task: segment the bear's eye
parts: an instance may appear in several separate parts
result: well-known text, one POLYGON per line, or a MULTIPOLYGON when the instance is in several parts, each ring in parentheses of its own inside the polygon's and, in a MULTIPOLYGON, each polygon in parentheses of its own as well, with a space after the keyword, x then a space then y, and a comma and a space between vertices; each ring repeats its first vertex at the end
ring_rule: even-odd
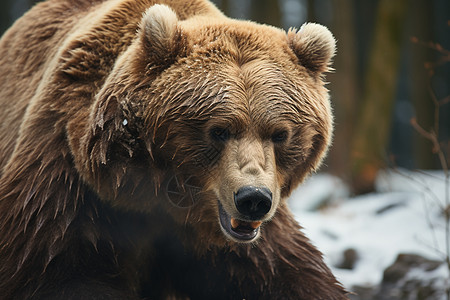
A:
POLYGON ((227 128, 215 127, 210 130, 210 135, 212 139, 216 141, 223 142, 227 141, 230 137, 230 133, 228 129, 227 128))
POLYGON ((283 143, 287 140, 288 136, 288 132, 284 130, 283 131, 279 131, 274 133, 271 138, 273 143, 274 143, 278 144, 283 143))

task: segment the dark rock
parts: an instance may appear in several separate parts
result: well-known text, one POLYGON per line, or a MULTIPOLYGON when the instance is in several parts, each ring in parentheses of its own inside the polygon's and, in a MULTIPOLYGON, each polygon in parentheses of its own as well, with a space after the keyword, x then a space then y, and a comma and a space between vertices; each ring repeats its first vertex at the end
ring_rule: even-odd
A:
POLYGON ((363 300, 374 299, 376 291, 377 291, 376 287, 368 286, 353 286, 352 289, 353 294, 349 295, 349 299, 352 300, 363 300))
POLYGON ((343 253, 343 258, 341 262, 341 263, 336 266, 338 268, 352 270, 358 260, 358 254, 356 250, 352 248, 348 248, 350 249, 346 249, 343 253))
POLYGON ((406 276, 406 274, 414 268, 418 268, 422 269, 427 272, 434 270, 440 266, 442 262, 427 259, 421 256, 412 254, 399 254, 395 262, 384 271, 383 278, 382 282, 386 284, 391 283, 395 283, 406 276))
POLYGON ((376 211, 376 214, 379 215, 383 214, 388 211, 404 206, 404 204, 403 202, 399 202, 397 203, 393 203, 382 207, 376 211))
POLYGON ((446 279, 440 278, 431 273, 444 263, 440 261, 430 260, 421 256, 412 254, 399 254, 395 262, 384 271, 383 279, 376 295, 372 298, 366 299, 387 300, 407 300, 411 299, 420 300, 440 300, 445 298, 445 290, 438 282, 446 279), (412 276, 413 270, 416 275, 412 276), (424 274, 418 277, 417 274, 424 274))

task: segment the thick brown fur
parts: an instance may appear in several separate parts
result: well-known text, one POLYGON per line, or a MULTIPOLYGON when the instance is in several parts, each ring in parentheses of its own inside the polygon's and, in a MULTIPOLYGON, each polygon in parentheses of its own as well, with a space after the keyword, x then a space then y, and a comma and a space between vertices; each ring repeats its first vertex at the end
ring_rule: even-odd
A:
POLYGON ((227 18, 206 0, 177 1, 131 0, 48 0, 37 5, 7 31, 0 41, 0 216, 0 294, 3 299, 300 299, 346 299, 345 292, 324 263, 320 252, 313 247, 287 208, 285 199, 308 174, 319 166, 331 140, 332 120, 328 96, 323 80, 334 52, 334 40, 326 28, 313 24, 287 33, 272 27, 227 18), (239 243, 225 234, 219 224, 218 202, 230 215, 237 215, 231 196, 243 183, 265 185, 273 192, 273 205, 252 243, 239 243), (174 180, 183 200, 175 206, 170 195, 174 180), (216 128, 226 129, 225 140, 214 140, 209 133, 216 128))

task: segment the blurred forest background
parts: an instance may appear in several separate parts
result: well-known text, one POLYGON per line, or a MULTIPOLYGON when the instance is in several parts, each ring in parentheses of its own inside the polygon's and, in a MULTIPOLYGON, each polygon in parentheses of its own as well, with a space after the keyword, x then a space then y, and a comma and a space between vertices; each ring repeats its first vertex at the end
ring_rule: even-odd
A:
MULTIPOLYGON (((269 24, 286 29, 293 27, 299 28, 304 22, 316 22, 327 26, 337 38, 337 55, 334 61, 335 72, 327 75, 335 115, 336 128, 334 142, 324 170, 339 176, 351 185, 355 194, 371 191, 378 169, 388 167, 400 167, 410 169, 447 169, 450 158, 450 1, 446 0, 299 0, 212 0, 227 15, 234 18, 247 19, 269 24), (441 150, 441 156, 435 155, 441 150)), ((10 25, 37 1, 29 0, 0 0, 0 33, 4 32, 10 25)))

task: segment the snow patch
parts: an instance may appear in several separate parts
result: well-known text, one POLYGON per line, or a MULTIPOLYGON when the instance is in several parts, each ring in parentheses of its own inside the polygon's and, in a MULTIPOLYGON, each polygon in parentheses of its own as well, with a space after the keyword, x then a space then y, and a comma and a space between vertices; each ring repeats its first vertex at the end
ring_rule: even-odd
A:
MULTIPOLYGON (((326 174, 319 174, 310 178, 291 195, 289 204, 297 220, 303 227, 306 234, 324 255, 326 261, 338 279, 350 290, 354 286, 376 286, 381 282, 384 270, 395 261, 398 254, 403 253, 417 254, 430 259, 443 261, 445 250, 445 222, 442 211, 445 192, 445 178, 442 172, 384 171, 379 174, 376 185, 376 193, 351 198, 345 184, 337 178, 326 174), (358 257, 354 268, 350 270, 337 268, 343 258, 343 252, 348 249, 356 250, 358 257)), ((447 282, 448 271, 444 267, 438 269, 443 282, 447 282)))

